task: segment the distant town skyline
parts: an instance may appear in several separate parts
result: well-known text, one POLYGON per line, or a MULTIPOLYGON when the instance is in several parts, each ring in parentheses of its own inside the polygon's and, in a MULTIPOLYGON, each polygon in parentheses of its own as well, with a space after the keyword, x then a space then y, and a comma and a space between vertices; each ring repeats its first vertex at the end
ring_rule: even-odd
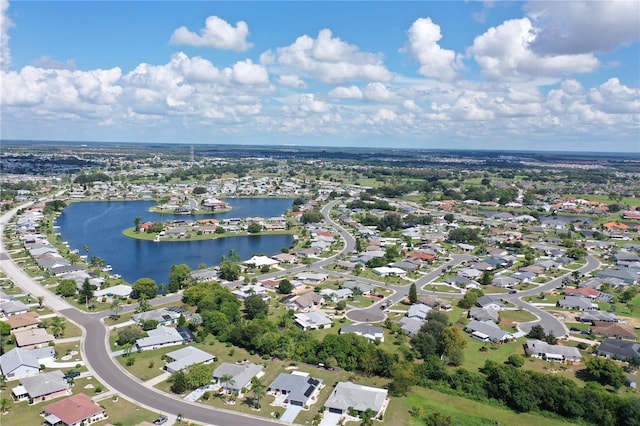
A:
POLYGON ((442 149, 497 149, 510 150, 640 152, 640 1, 503 2, 499 1, 403 1, 178 2, 174 1, 152 2, 61 1, 27 2, 0 0, 1 139, 136 142, 150 142, 442 149))

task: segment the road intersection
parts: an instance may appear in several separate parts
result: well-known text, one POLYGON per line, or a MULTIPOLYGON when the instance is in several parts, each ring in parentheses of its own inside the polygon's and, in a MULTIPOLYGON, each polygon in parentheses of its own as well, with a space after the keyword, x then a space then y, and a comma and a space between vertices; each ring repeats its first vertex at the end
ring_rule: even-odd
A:
MULTIPOLYGON (((278 424, 282 422, 192 403, 149 387, 123 369, 113 357, 108 344, 108 328, 102 320, 110 313, 87 313, 79 310, 34 280, 12 261, 4 246, 4 241, 0 241, 0 267, 15 284, 36 297, 42 296, 45 304, 83 329, 83 357, 90 371, 107 386, 124 397, 148 409, 172 415, 179 413, 189 420, 210 425, 258 426, 278 424)), ((330 217, 330 210, 341 201, 336 199, 323 207, 322 212, 326 220, 343 239, 344 246, 341 252, 312 264, 265 274, 260 279, 275 278, 311 269, 331 273, 379 287, 385 285, 377 281, 351 275, 322 269, 337 258, 354 252, 356 245, 355 237, 330 217)), ((528 331, 534 323, 538 323, 558 337, 568 333, 565 325, 551 314, 523 301, 522 297, 534 295, 542 291, 549 291, 562 285, 562 276, 541 286, 514 294, 499 294, 501 298, 536 315, 538 320, 521 325, 522 331, 528 331)), ((447 267, 452 267, 473 259, 472 255, 454 254, 449 261, 431 271, 415 282, 420 294, 432 294, 442 297, 463 297, 462 292, 458 294, 424 291, 422 287, 438 278, 447 267)), ((377 322, 385 319, 387 314, 379 308, 382 300, 365 309, 353 309, 346 313, 351 320, 364 322, 377 322)), ((397 303, 406 297, 408 286, 390 285, 386 286, 392 293, 383 300, 389 305, 397 303)), ((580 273, 585 274, 595 270, 600 262, 592 256, 588 256, 586 265, 579 269, 580 273)), ((0 232, 4 235, 4 228, 19 209, 15 208, 0 217, 0 232)), ((181 294, 173 294, 154 300, 152 304, 164 304, 179 301, 181 294)), ((123 312, 133 310, 135 306, 127 306, 123 312)))

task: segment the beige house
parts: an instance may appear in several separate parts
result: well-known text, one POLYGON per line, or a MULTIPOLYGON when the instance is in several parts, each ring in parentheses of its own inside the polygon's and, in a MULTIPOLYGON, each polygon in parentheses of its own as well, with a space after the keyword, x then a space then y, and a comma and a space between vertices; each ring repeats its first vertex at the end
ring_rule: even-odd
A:
POLYGON ((23 348, 28 349, 41 348, 47 345, 54 340, 54 336, 48 333, 46 329, 40 328, 31 329, 14 333, 15 338, 17 346, 23 348))

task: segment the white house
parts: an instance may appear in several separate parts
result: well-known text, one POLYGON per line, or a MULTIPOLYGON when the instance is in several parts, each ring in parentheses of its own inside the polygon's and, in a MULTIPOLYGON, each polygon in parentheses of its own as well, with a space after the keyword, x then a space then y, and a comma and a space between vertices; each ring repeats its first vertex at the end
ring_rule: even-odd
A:
POLYGON ((55 351, 53 347, 48 346, 43 348, 30 350, 17 347, 0 356, 0 368, 7 381, 15 380, 36 375, 40 372, 40 366, 47 360, 53 360, 55 356, 55 351))
POLYGON ((163 326, 159 326, 155 329, 147 331, 148 337, 141 338, 136 341, 136 347, 140 350, 152 350, 168 346, 179 345, 184 343, 184 337, 180 334, 176 328, 163 326))
POLYGON ((384 411, 387 405, 387 390, 355 384, 350 382, 339 382, 325 403, 325 406, 328 412, 338 414, 345 416, 348 412, 349 408, 361 413, 370 408, 375 414, 375 417, 380 416, 384 411))
POLYGON ((321 311, 314 311, 312 312, 295 314, 294 319, 297 324, 304 330, 315 329, 322 329, 326 327, 330 327, 332 325, 332 321, 325 312, 321 311))
POLYGON ((373 342, 377 340, 384 343, 384 335, 382 327, 374 326, 366 324, 355 324, 353 325, 346 325, 342 326, 340 330, 340 334, 351 333, 367 338, 369 341, 373 342))
POLYGON ((168 353, 164 356, 170 361, 165 366, 165 370, 172 373, 185 369, 194 364, 208 364, 215 361, 216 357, 213 355, 192 346, 184 346, 186 347, 168 353))
POLYGON ((235 364, 224 362, 214 370, 212 375, 215 382, 220 384, 227 393, 235 392, 241 393, 242 389, 250 389, 252 377, 261 377, 264 375, 263 366, 252 363, 239 364, 235 364), (229 380, 225 379, 230 376, 229 380))

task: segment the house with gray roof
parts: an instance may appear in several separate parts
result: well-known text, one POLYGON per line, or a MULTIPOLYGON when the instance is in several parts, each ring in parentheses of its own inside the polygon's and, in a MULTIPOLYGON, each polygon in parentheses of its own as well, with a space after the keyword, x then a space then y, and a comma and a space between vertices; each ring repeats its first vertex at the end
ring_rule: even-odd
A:
POLYGON ((215 356, 192 346, 184 346, 186 347, 168 353, 164 356, 170 361, 165 365, 164 369, 170 373, 172 373, 186 369, 190 366, 196 364, 208 364, 214 362, 216 358, 215 356))
POLYGON ((136 347, 140 350, 154 350, 163 347, 183 344, 185 339, 176 328, 163 326, 159 326, 155 329, 147 331, 148 337, 141 338, 136 341, 136 347))
POLYGON ((373 292, 373 286, 363 283, 355 281, 346 281, 348 282, 344 282, 341 286, 343 288, 347 288, 352 290, 352 292, 358 289, 363 295, 367 295, 373 292))
POLYGON ((252 377, 260 377, 265 374, 263 371, 264 367, 253 363, 235 364, 224 362, 214 370, 212 375, 214 382, 220 384, 225 391, 229 393, 236 392, 240 393, 244 387, 244 389, 250 389, 252 377), (228 381, 224 380, 227 375, 231 377, 228 381))
POLYGON ((400 328, 410 337, 415 337, 424 323, 425 322, 418 318, 412 317, 403 317, 400 321, 400 328))
POLYGON ((61 370, 58 370, 29 377, 21 378, 19 386, 13 388, 12 392, 17 401, 32 400, 38 402, 47 400, 71 394, 70 386, 61 370))
POLYGON ((432 310, 432 308, 422 303, 418 303, 410 306, 406 315, 410 318, 417 318, 424 321, 428 315, 432 310))
POLYGON ((16 315, 28 312, 29 309, 28 306, 19 300, 11 300, 0 304, 0 311, 6 316, 16 315))
POLYGON ((276 397, 276 401, 282 401, 282 403, 303 407, 309 405, 311 401, 315 399, 320 387, 322 383, 322 379, 316 379, 312 377, 307 373, 295 371, 290 374, 282 373, 269 385, 268 392, 272 394, 276 397))
POLYGON ((591 311, 600 309, 596 303, 592 303, 591 299, 577 296, 566 296, 557 302, 557 306, 562 308, 575 310, 586 311, 591 311))
POLYGON ((545 342, 538 340, 530 339, 526 341, 524 347, 525 353, 529 356, 538 358, 549 361, 558 362, 580 362, 581 358, 580 352, 577 348, 569 346, 551 345, 545 342))
POLYGON ((334 389, 325 403, 325 406, 328 412, 337 414, 346 415, 349 407, 360 413, 365 412, 368 408, 374 412, 376 417, 382 414, 387 404, 387 390, 351 383, 353 382, 339 382, 334 389))
POLYGON ((499 312, 491 308, 487 308, 471 307, 468 313, 468 317, 478 321, 491 321, 495 323, 499 323, 499 312))
POLYGON ((371 342, 377 341, 384 342, 384 337, 383 328, 378 326, 374 326, 367 324, 354 324, 352 325, 346 325, 342 326, 339 332, 340 334, 351 333, 359 335, 364 337, 371 342))
POLYGON ((49 359, 53 360, 55 356, 55 351, 53 347, 48 346, 43 348, 30 350, 17 347, 0 356, 0 368, 7 381, 16 380, 36 375, 40 372, 40 366, 44 361, 49 359))
POLYGON ((640 343, 612 338, 607 338, 600 344, 596 352, 598 355, 621 360, 629 360, 633 358, 637 358, 640 359, 640 343))
POLYGON ((635 269, 622 267, 623 268, 611 269, 606 269, 597 273, 595 277, 602 279, 604 282, 608 282, 607 279, 614 278, 619 280, 623 282, 627 285, 631 285, 638 281, 640 277, 635 269))
POLYGON ((590 322, 601 321, 614 322, 618 322, 618 319, 615 313, 613 313, 597 310, 599 311, 589 311, 583 312, 579 315, 578 320, 582 322, 590 322))
POLYGON ((501 276, 497 276, 493 279, 491 284, 497 287, 504 288, 512 288, 516 286, 520 281, 514 278, 508 276, 500 275, 501 276))
POLYGON ((514 340, 514 335, 501 329, 492 321, 481 321, 473 320, 464 328, 467 332, 471 333, 472 337, 480 341, 502 343, 509 341, 514 340))
POLYGON ((214 281, 218 279, 218 271, 207 269, 192 271, 188 276, 193 280, 199 282, 209 282, 214 281))
POLYGON ((506 308, 504 304, 500 301, 492 297, 487 295, 483 295, 478 298, 476 304, 478 307, 485 308, 493 309, 497 311, 502 310, 506 308))
POLYGON ((159 325, 168 325, 172 324, 177 323, 180 314, 176 312, 163 308, 157 309, 138 313, 133 315, 133 321, 139 324, 151 320, 157 321, 159 325))

